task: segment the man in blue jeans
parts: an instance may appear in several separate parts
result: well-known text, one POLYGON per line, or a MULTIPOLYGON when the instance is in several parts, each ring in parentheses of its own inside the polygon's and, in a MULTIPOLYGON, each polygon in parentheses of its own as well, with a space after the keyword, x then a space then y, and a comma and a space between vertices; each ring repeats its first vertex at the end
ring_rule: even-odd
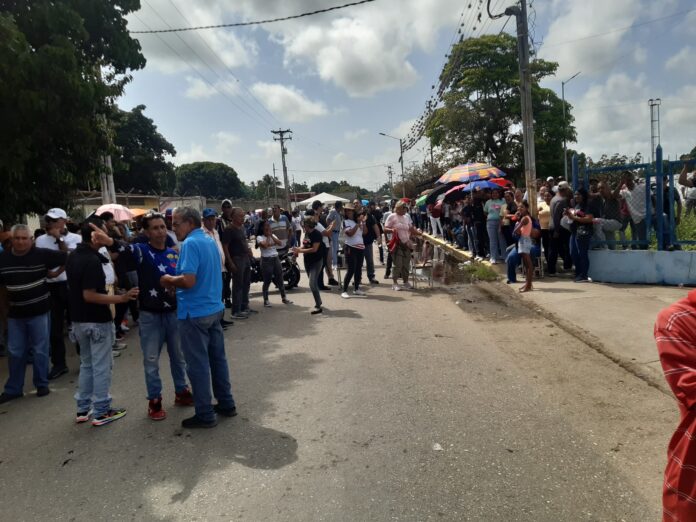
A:
POLYGON ((221 262, 216 244, 201 228, 201 217, 198 211, 190 207, 181 207, 174 210, 172 226, 181 244, 180 255, 175 275, 164 274, 159 281, 166 288, 176 288, 180 334, 189 377, 193 389, 195 408, 195 415, 182 421, 182 426, 186 428, 211 428, 217 425, 216 413, 230 418, 237 414, 231 388, 222 327, 220 323, 224 308, 221 298, 221 262), (213 393, 218 404, 212 405, 213 393))
POLYGON ((33 349, 33 382, 36 388, 38 397, 46 396, 49 392, 48 383, 50 315, 50 292, 45 278, 51 274, 52 267, 61 267, 65 264, 66 252, 34 247, 33 236, 27 226, 19 224, 12 227, 12 248, 0 253, 0 285, 6 286, 9 298, 8 328, 9 376, 0 399, 0 404, 23 396, 25 373, 29 350, 33 349))
POLYGON ((139 329, 145 374, 148 404, 148 417, 153 420, 165 420, 166 412, 162 404, 162 383, 159 373, 159 358, 165 341, 170 362, 170 368, 175 388, 175 404, 181 406, 194 406, 193 398, 186 381, 186 365, 181 348, 178 323, 176 313, 177 303, 175 294, 164 289, 160 283, 160 277, 164 274, 175 275, 179 254, 171 248, 166 247, 167 231, 164 215, 157 213, 147 213, 142 219, 143 230, 148 239, 148 243, 132 244, 132 252, 135 258, 139 284, 140 325, 139 329))
POLYGON ((96 217, 91 217, 86 220, 81 229, 82 241, 68 258, 66 265, 69 292, 68 296, 70 314, 73 325, 72 339, 80 344, 80 370, 78 384, 78 390, 75 395, 77 406, 76 423, 85 423, 92 417, 92 426, 101 426, 122 418, 126 413, 125 409, 112 407, 109 391, 112 377, 112 348, 115 338, 115 329, 109 305, 128 302, 137 298, 139 291, 136 287, 121 295, 108 295, 106 288, 106 281, 102 265, 111 262, 97 251, 103 246, 114 247, 114 241, 106 232, 103 220, 96 217))

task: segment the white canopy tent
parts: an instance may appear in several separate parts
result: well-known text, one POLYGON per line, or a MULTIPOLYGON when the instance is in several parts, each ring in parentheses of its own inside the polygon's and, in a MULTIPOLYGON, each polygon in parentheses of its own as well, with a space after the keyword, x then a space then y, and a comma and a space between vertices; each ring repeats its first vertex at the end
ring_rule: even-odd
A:
POLYGON ((306 207, 311 205, 315 201, 319 201, 325 205, 330 204, 334 204, 339 201, 343 203, 349 202, 349 200, 341 197, 335 196, 325 192, 320 193, 307 199, 297 203, 297 206, 306 207))

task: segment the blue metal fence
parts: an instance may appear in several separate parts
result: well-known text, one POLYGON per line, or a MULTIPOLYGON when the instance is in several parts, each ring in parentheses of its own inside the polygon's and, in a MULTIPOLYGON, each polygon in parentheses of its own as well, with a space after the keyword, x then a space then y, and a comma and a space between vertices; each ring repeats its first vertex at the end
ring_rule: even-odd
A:
MULTIPOLYGON (((676 217, 674 210, 675 200, 675 177, 684 165, 683 161, 663 162, 663 148, 658 144, 655 156, 656 160, 654 165, 649 163, 634 164, 597 168, 586 168, 580 171, 577 154, 572 157, 572 182, 573 190, 577 190, 580 185, 589 190, 589 182, 591 174, 599 175, 625 171, 642 172, 646 189, 645 194, 646 217, 640 225, 644 227, 646 240, 635 240, 634 232, 638 230, 632 227, 632 236, 631 241, 607 241, 602 243, 613 244, 627 244, 634 248, 647 248, 653 239, 653 231, 656 235, 657 249, 663 250, 684 245, 696 245, 696 240, 678 239, 676 233, 677 228, 676 217), (664 186, 665 176, 668 181, 669 191, 669 209, 664 209, 664 186), (655 197, 655 212, 653 212, 652 197, 653 193, 655 197), (654 179, 655 185, 654 193, 651 185, 654 179)), ((693 159, 687 163, 694 163, 693 159)))

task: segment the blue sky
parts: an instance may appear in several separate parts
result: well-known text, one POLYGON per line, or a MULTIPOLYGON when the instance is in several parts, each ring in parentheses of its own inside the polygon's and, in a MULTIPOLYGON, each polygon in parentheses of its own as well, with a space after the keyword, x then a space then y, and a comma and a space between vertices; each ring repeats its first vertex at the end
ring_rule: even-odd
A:
MULTIPOLYGON (((148 62, 146 69, 136 72, 119 104, 126 110, 140 103, 177 150, 176 164, 199 160, 222 161, 235 168, 244 182, 252 182, 280 165, 280 149, 269 130, 289 127, 294 133, 288 148, 287 164, 296 181, 316 182, 345 179, 373 190, 386 181, 386 163, 397 168, 398 142, 378 135, 379 131, 403 138, 421 112, 442 66, 449 45, 461 23, 464 34, 498 33, 506 20, 488 22, 483 8, 483 24, 476 21, 479 1, 423 0, 378 0, 373 3, 303 19, 250 28, 220 29, 161 35, 138 35, 148 62)), ((649 98, 661 97, 662 139, 665 155, 675 156, 696 146, 696 81, 695 6, 691 0, 547 0, 533 1, 534 37, 541 57, 560 62, 559 74, 546 85, 560 92, 560 82, 580 70, 581 74, 566 86, 566 99, 575 106, 578 148, 595 157, 611 152, 650 154, 649 98)), ((200 25, 283 16, 339 4, 342 0, 238 0, 231 2, 220 0, 142 0, 142 10, 128 18, 130 30, 200 25)), ((405 154, 406 162, 422 160, 427 148, 423 141, 405 154)), ((492 10, 501 11, 508 2, 491 0, 492 10)), ((514 31, 514 19, 505 28, 514 31)))

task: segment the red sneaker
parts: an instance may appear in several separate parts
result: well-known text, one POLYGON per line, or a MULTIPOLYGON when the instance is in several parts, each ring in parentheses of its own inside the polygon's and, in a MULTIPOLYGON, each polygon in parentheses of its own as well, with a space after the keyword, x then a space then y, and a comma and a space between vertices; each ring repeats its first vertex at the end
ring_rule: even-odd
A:
POLYGON ((148 417, 153 420, 157 421, 166 419, 166 412, 162 406, 162 399, 160 398, 149 400, 148 411, 148 417))
POLYGON ((194 401, 193 396, 189 388, 186 388, 180 392, 176 392, 175 397, 175 405, 182 406, 194 406, 194 401))

